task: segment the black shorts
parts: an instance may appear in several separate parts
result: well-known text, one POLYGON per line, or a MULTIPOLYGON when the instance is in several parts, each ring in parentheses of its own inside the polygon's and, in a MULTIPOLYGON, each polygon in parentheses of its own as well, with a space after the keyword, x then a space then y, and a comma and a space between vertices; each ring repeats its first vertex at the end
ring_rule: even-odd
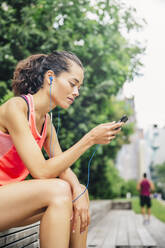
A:
POLYGON ((140 195, 140 206, 143 207, 146 205, 149 209, 151 206, 151 200, 150 196, 146 196, 140 195))

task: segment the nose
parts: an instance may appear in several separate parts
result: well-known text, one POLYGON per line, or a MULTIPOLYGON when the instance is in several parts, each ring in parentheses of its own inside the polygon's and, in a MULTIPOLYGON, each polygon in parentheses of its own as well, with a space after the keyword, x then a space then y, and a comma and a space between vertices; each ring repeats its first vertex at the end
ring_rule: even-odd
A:
POLYGON ((77 97, 78 95, 79 97, 79 92, 78 87, 74 87, 73 91, 73 95, 77 97))

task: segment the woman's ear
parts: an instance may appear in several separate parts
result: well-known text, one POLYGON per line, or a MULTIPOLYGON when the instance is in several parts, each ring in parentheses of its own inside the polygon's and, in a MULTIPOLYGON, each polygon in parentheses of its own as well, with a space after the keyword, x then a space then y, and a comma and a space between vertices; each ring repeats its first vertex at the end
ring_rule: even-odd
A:
POLYGON ((53 71, 52 70, 48 70, 45 75, 45 79, 47 80, 50 85, 51 85, 55 77, 55 75, 53 71))
POLYGON ((53 78, 51 75, 49 78, 50 82, 50 86, 52 84, 53 78))

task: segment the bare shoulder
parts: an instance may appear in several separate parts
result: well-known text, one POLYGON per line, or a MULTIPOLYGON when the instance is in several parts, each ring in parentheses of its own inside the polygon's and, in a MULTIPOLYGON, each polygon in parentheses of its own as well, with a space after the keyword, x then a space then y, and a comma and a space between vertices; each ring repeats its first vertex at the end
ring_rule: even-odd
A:
POLYGON ((8 118, 12 117, 13 119, 17 118, 17 115, 15 115, 19 112, 27 116, 27 112, 28 108, 26 102, 20 97, 13 97, 0 106, 0 130, 6 133, 8 133, 7 128, 7 122, 8 118))
POLYGON ((25 100, 20 97, 13 97, 7 101, 1 106, 2 110, 2 115, 3 113, 4 117, 9 113, 11 113, 13 111, 18 110, 23 112, 26 113, 27 109, 27 105, 25 101, 25 100))
POLYGON ((22 99, 18 97, 13 97, 7 102, 5 104, 4 109, 5 107, 4 121, 6 121, 6 127, 11 137, 18 154, 23 162, 26 166, 34 178, 40 178, 40 175, 41 169, 45 163, 45 160, 42 153, 40 148, 37 143, 30 129, 29 124, 27 118, 26 111, 26 102, 22 99))

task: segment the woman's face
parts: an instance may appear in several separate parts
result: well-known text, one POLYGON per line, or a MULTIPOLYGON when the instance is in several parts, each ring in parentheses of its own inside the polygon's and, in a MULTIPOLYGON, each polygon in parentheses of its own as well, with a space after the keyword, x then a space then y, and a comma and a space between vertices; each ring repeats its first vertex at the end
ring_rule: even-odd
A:
POLYGON ((74 62, 70 62, 70 65, 69 72, 63 72, 58 75, 60 76, 54 76, 53 79, 51 92, 54 104, 59 106, 62 108, 66 109, 74 102, 75 98, 79 96, 79 90, 83 82, 84 74, 83 69, 78 65, 74 62))

